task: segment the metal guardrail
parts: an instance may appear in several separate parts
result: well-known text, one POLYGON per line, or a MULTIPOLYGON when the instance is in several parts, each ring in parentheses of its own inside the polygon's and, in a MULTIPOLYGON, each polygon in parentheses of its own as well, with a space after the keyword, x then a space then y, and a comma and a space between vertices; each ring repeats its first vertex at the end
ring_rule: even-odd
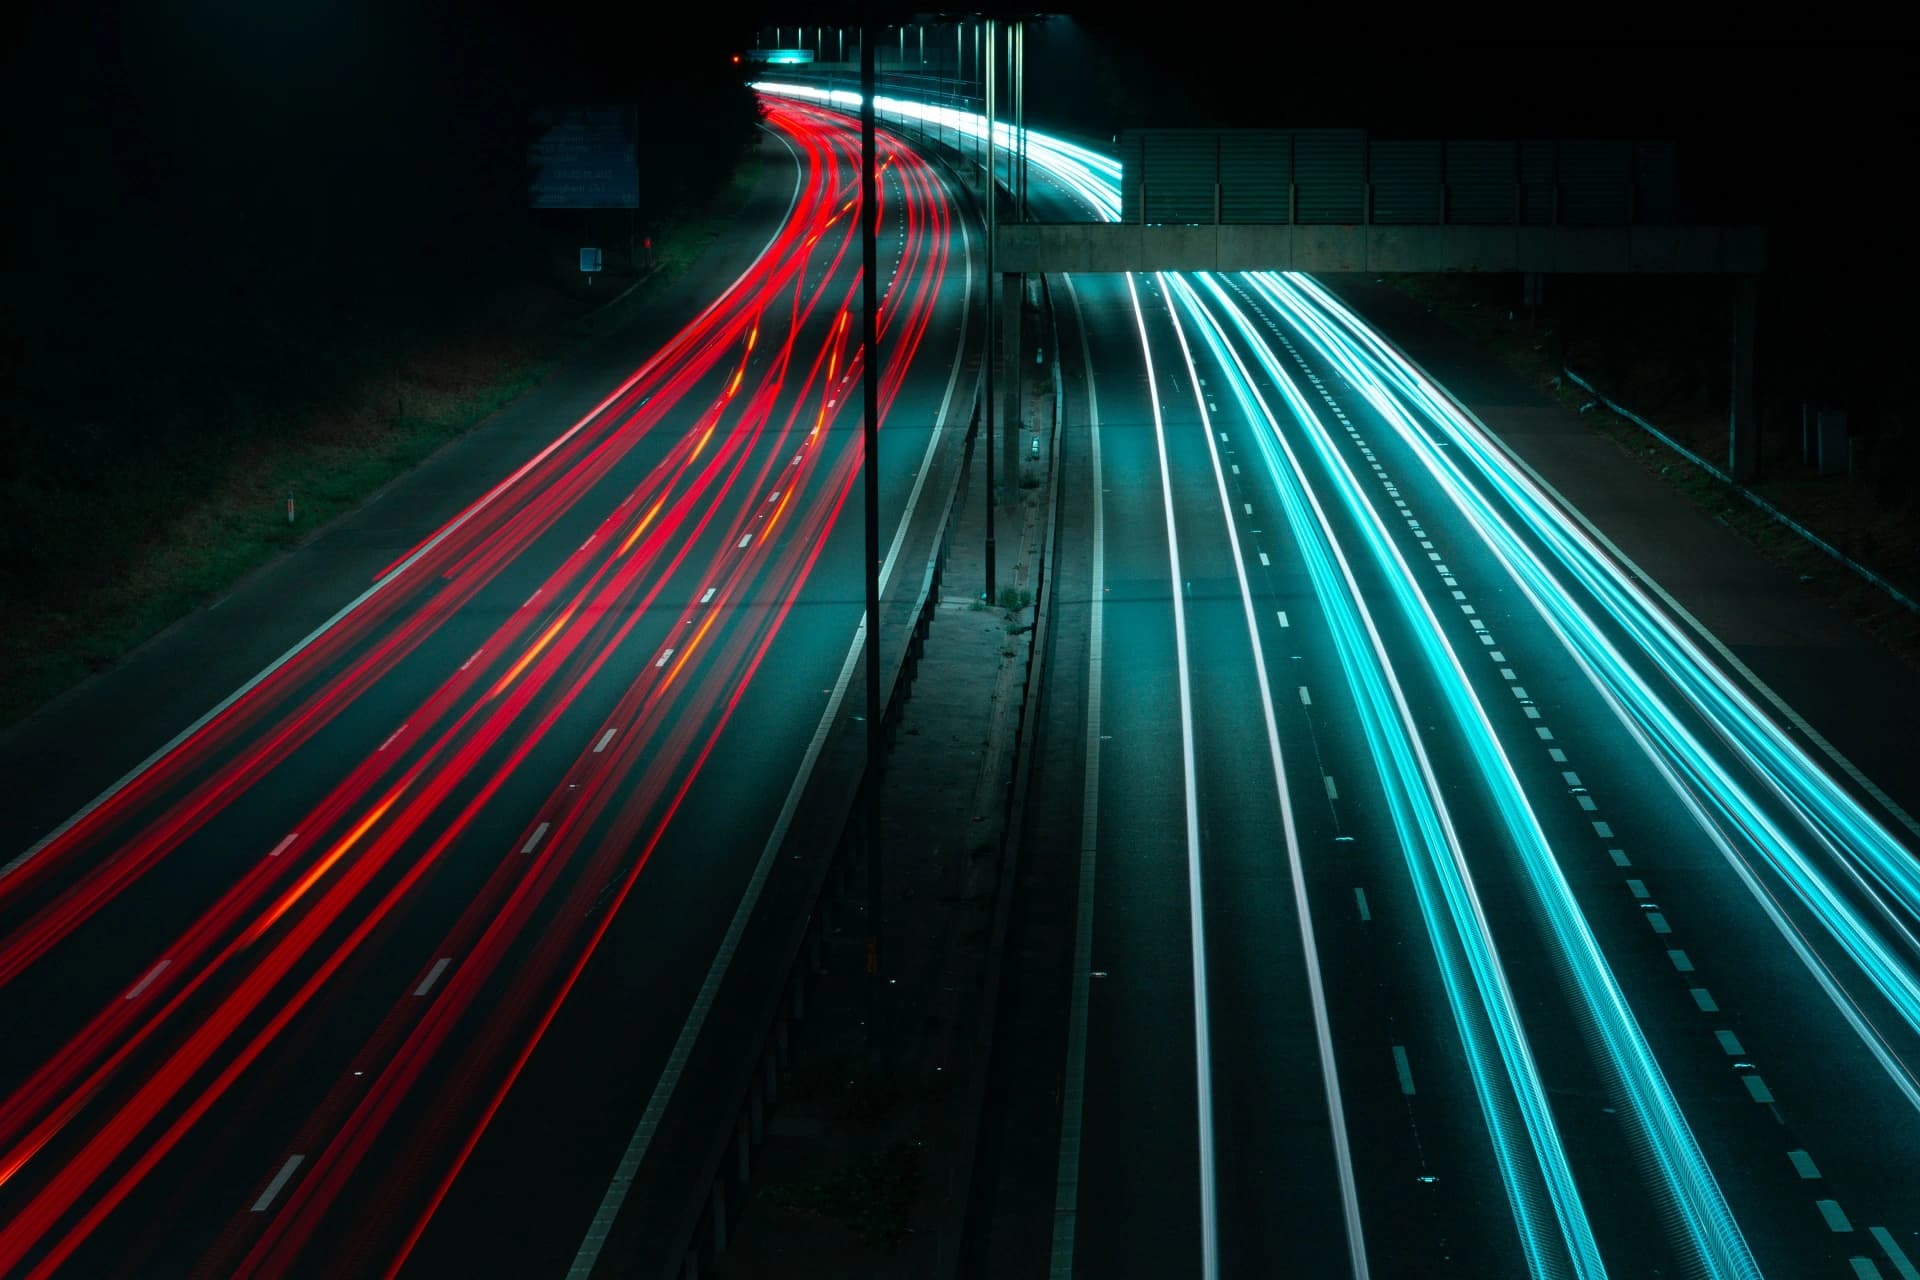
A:
MULTIPOLYGON (((858 806, 867 770, 863 727, 844 724, 833 735, 839 752, 824 751, 808 784, 809 801, 815 801, 811 822, 794 822, 779 854, 781 862, 830 844, 832 850, 800 898, 808 905, 803 916, 789 900, 782 908, 793 925, 784 944, 785 974, 776 982, 762 980, 766 995, 752 1022, 762 1027, 755 1050, 722 1067, 733 1074, 719 1094, 738 1098, 731 1125, 714 1124, 687 1182, 686 1207, 663 1256, 669 1261, 663 1273, 689 1280, 726 1247, 729 1236, 727 1206, 730 1195, 750 1185, 753 1157, 766 1136, 766 1114, 776 1101, 783 1073, 788 1068, 791 1027, 804 1018, 808 988, 824 967, 826 943, 862 853, 863 833, 858 806)), ((934 527, 933 544, 896 653, 886 658, 881 681, 887 693, 882 720, 882 742, 890 753, 942 593, 959 513, 964 509, 982 416, 984 379, 976 377, 958 463, 934 527)), ((882 604, 882 626, 890 613, 898 627, 899 611, 882 604)), ((971 192, 959 184, 960 197, 971 205, 971 192)))
POLYGON ((1041 276, 1041 288, 1051 334, 1054 399, 1046 528, 1034 580, 1034 617, 1017 723, 988 950, 988 968, 983 980, 984 1002, 975 1021, 977 1068, 968 1085, 964 1114, 970 1115, 959 1157, 954 1161, 959 1203, 947 1226, 955 1243, 939 1252, 946 1265, 941 1280, 952 1280, 960 1271, 974 1207, 974 1168, 984 1116, 984 1095, 989 1080, 1002 977, 1001 971, 1031 789, 1032 757, 1040 719, 1037 708, 1044 681, 1053 625, 1053 573, 1062 473, 1060 452, 1064 426, 1064 392, 1057 321, 1047 280, 1041 276))
MULTIPOLYGON (((730 1093, 740 1099, 732 1125, 717 1125, 689 1185, 688 1209, 664 1256, 669 1260, 664 1276, 696 1277, 712 1258, 725 1251, 729 1235, 727 1207, 730 1194, 750 1184, 753 1156, 766 1136, 766 1115, 777 1100, 783 1073, 789 1065, 789 1043, 792 1025, 804 1019, 809 984, 823 971, 827 940, 862 853, 863 829, 857 806, 871 761, 832 777, 824 754, 807 789, 830 788, 823 819, 792 826, 779 858, 803 855, 826 829, 834 847, 812 883, 805 917, 793 912, 791 902, 780 909, 805 922, 793 931, 783 978, 765 986, 770 996, 756 1020, 764 1026, 755 1053, 741 1056, 730 1093)), ((959 463, 938 519, 934 544, 911 608, 903 644, 886 662, 882 684, 888 691, 882 718, 882 743, 890 753, 941 596, 958 513, 964 504, 981 415, 981 384, 976 381, 959 463)), ((865 737, 843 724, 836 738, 865 737)))
POLYGON ((1569 368, 1563 366, 1564 376, 1594 396, 1610 411, 1642 428, 1667 448, 1679 455, 1820 551, 1884 592, 1897 603, 1914 612, 1920 613, 1920 602, 1904 593, 1883 577, 1848 556, 1719 468, 1684 446, 1635 413, 1611 400, 1569 368))

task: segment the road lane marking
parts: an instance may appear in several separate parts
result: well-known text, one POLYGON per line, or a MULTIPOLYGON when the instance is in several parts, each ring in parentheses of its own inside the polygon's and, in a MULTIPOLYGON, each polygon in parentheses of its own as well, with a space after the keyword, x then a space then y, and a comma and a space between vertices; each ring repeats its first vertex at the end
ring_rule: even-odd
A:
POLYGON ((1059 1151, 1050 1275, 1056 1280, 1071 1280, 1076 1227, 1080 1148, 1085 1092, 1086 1052, 1098 823, 1104 628, 1104 519, 1102 455, 1097 393, 1088 338, 1076 291, 1069 276, 1065 281, 1080 339, 1089 410, 1090 452, 1093 494, 1092 584, 1090 605, 1086 751, 1084 776, 1073 981, 1059 1151))
POLYGON ((1817 1180, 1822 1176, 1808 1152, 1801 1149, 1788 1151, 1788 1157, 1799 1177, 1804 1180, 1817 1180))
POLYGON ((617 733, 617 729, 609 728, 600 739, 594 749, 594 753, 600 753, 604 752, 605 748, 617 733))
POLYGON ((1719 1012, 1719 1007, 1707 989, 1700 987, 1690 988, 1690 993, 1700 1011, 1707 1012, 1719 1012))
MULTIPOLYGON (((1224 520, 1240 589, 1282 819, 1290 875, 1319 1052, 1322 1080, 1341 1191, 1349 1254, 1354 1280, 1368 1280, 1369 1266, 1333 1042, 1304 869, 1279 740, 1269 678, 1257 629, 1243 552, 1232 520, 1224 520)), ((1193 359, 1176 309, 1168 308, 1184 355, 1191 367, 1193 359)), ((1220 470, 1220 458, 1209 443, 1218 489, 1225 509, 1225 480, 1220 470)))
POLYGON ((267 1187, 251 1206, 251 1212, 258 1213, 265 1212, 305 1158, 303 1154, 291 1155, 267 1187))
POLYGON ((1391 1047, 1402 1095, 1414 1096, 1416 1091, 1410 1068, 1407 1052, 1404 1046, 1396 1044, 1391 1047))
POLYGON ((1902 1280, 1920 1280, 1920 1273, 1893 1237, 1884 1227, 1874 1226, 1869 1229, 1870 1233, 1883 1250, 1896 1269, 1902 1280))
POLYGON ((269 853, 269 857, 276 857, 286 850, 297 838, 298 832, 287 834, 269 853))
POLYGON ((656 669, 664 667, 671 658, 674 652, 674 648, 667 648, 654 665, 656 669))
POLYGON ((407 725, 403 724, 390 735, 381 745, 376 752, 383 752, 396 739, 405 731, 407 725))
POLYGON ((170 958, 163 958, 155 964, 139 982, 126 994, 125 999, 131 1001, 140 995, 171 963, 170 958))
MULTIPOLYGON (((842 667, 777 818, 669 1056, 569 1268, 568 1280, 585 1280, 593 1273, 603 1248, 681 1078, 684 1066, 701 1031, 779 850, 815 764, 837 719, 845 693, 864 651, 867 621, 863 612, 842 667)), ((929 468, 922 466, 881 573, 883 595, 891 580, 896 560, 929 468)), ((973 273, 970 237, 963 222, 959 224, 967 281, 963 291, 962 330, 965 334, 973 273)), ((955 372, 950 376, 949 396, 967 347, 964 337, 955 355, 955 372)), ((940 439, 940 432, 929 432, 929 457, 940 439)), ((944 429, 947 403, 943 402, 940 420, 944 429)), ((797 183, 799 159, 795 152, 797 183)), ((781 137, 791 153, 793 146, 781 137)))
POLYGON ((1367 898, 1364 889, 1356 886, 1354 893, 1360 921, 1368 922, 1372 919, 1367 898))
POLYGON ((1632 896, 1638 899, 1644 899, 1650 896, 1644 881, 1630 877, 1625 882, 1632 896))
POLYGON ((1684 973, 1694 971, 1695 967, 1687 953, 1682 949, 1668 949, 1667 954, 1676 971, 1684 973))
POLYGON ((1279 611, 1277 615, 1280 627, 1289 629, 1290 625, 1286 611, 1279 611))
POLYGON ((749 533, 742 536, 737 545, 737 549, 745 549, 749 544, 753 535, 749 533))
POLYGON ((1330 801, 1338 799, 1338 794, 1334 778, 1330 775, 1323 775, 1323 780, 1327 796, 1330 801))
POLYGON ((713 598, 717 591, 717 587, 709 587, 700 599, 699 603, 704 604, 709 603, 713 598))
POLYGON ((1308 688, 1301 685, 1298 689, 1298 696, 1302 705, 1311 705, 1311 697, 1308 688))
POLYGON ((1853 1231, 1852 1225, 1836 1200, 1829 1199, 1816 1200, 1816 1205, 1830 1230, 1835 1233, 1849 1233, 1853 1231))
MULTIPOLYGON (((1201 1269, 1204 1280, 1212 1280, 1219 1275, 1218 1235, 1211 1084, 1210 1019, 1200 858, 1200 838, 1190 669, 1178 535, 1171 491, 1172 483, 1166 448, 1164 416, 1159 398, 1151 344, 1132 274, 1125 277, 1136 319, 1153 411, 1172 587, 1180 711, 1194 1021, 1199 1190, 1201 1217, 1201 1269)), ((1178 319, 1169 305, 1177 332, 1178 319)), ((1264 697, 1266 681, 1260 681, 1264 697)))
POLYGON ((521 851, 524 854, 531 854, 538 846, 549 829, 550 823, 543 821, 536 828, 524 845, 521 851))
POLYGON ((1270 566, 1270 561, 1268 555, 1263 551, 1259 553, 1260 562, 1264 566, 1270 566))
POLYGON ((413 993, 417 998, 426 996, 450 964, 450 957, 441 957, 436 961, 420 984, 416 987, 413 993))
POLYGON ((1744 1056, 1746 1051, 1742 1043, 1733 1031, 1725 1029, 1717 1029, 1715 1033, 1716 1039, 1724 1052, 1730 1056, 1744 1056))

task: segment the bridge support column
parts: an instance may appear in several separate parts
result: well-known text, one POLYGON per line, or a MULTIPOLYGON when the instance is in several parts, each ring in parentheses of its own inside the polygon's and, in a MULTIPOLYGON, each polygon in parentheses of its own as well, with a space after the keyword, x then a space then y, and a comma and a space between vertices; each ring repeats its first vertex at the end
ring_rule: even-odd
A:
POLYGON ((1022 384, 1020 359, 1023 337, 1022 315, 1025 290, 1025 275, 1008 272, 1001 277, 1001 357, 1004 382, 1004 412, 1000 442, 1003 507, 1010 510, 1018 506, 1019 494, 1021 431, 1023 419, 1021 394, 1022 384))
POLYGON ((1746 483, 1758 478, 1760 468, 1759 447, 1760 442, 1759 421, 1755 395, 1755 351, 1757 316, 1758 277, 1749 273, 1735 277, 1734 286, 1728 472, 1736 482, 1746 483))

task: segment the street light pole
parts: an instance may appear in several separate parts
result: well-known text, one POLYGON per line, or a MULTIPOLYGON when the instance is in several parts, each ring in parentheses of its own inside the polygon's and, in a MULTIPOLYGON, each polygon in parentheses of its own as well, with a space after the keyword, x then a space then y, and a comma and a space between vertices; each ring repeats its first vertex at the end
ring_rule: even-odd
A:
POLYGON ((862 450, 865 508, 864 548, 866 683, 866 766, 864 771, 865 849, 868 866, 868 968, 872 978, 873 1005, 869 1019, 870 1042, 878 1022, 883 904, 883 885, 878 796, 883 747, 881 728, 879 650, 879 501, 877 464, 878 374, 877 367, 878 249, 878 206, 876 189, 874 52, 870 19, 864 21, 861 45, 861 115, 862 333, 863 389, 862 450))
POLYGON ((985 501, 985 599, 990 606, 995 598, 996 570, 995 514, 997 505, 993 443, 994 405, 994 372, 996 361, 996 287, 998 282, 994 270, 996 219, 995 137, 996 83, 995 20, 986 19, 986 42, 988 54, 985 71, 986 159, 986 281, 987 285, 986 340, 983 356, 986 496, 985 501))

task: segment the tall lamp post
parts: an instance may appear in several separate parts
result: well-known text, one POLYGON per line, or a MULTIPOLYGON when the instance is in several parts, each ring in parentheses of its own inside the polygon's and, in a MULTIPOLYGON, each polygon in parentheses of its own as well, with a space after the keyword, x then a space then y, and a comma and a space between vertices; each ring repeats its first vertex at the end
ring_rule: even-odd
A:
MULTIPOLYGON (((876 187, 874 42, 871 18, 864 19, 861 46, 861 160, 863 417, 862 422, 862 467, 864 483, 864 545, 866 685, 866 763, 864 773, 865 849, 868 866, 868 958, 873 1000, 872 1016, 879 1013, 883 903, 883 874, 878 798, 883 749, 880 700, 879 639, 879 490, 877 466, 877 428, 879 389, 877 361, 878 254, 877 250, 878 208, 876 187)), ((874 1037, 879 1017, 869 1016, 869 1037, 874 1037)))

